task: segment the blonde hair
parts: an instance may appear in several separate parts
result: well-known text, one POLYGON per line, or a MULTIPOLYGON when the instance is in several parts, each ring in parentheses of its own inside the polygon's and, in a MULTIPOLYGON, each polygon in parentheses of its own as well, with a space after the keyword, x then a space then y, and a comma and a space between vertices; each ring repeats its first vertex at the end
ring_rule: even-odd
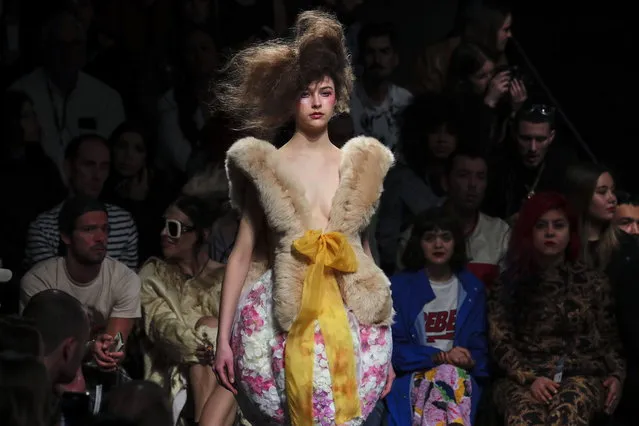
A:
POLYGON ((331 77, 335 85, 337 101, 336 113, 347 111, 354 80, 342 25, 332 15, 319 11, 308 11, 300 14, 297 18, 292 39, 288 40, 278 40, 261 43, 243 50, 234 55, 222 71, 222 77, 214 88, 215 96, 214 110, 222 110, 233 118, 240 131, 263 137, 269 136, 291 119, 296 101, 309 84, 318 81, 327 76, 331 77))

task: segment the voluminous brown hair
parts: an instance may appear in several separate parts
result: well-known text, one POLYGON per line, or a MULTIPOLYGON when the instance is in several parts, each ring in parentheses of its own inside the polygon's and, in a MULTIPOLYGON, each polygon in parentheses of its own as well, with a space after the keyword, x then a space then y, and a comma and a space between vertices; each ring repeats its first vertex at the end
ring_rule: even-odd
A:
POLYGON ((308 85, 327 76, 333 79, 337 98, 336 113, 347 111, 354 78, 342 26, 333 15, 319 11, 307 11, 300 14, 296 21, 293 38, 286 40, 278 40, 261 43, 243 50, 234 55, 222 71, 222 76, 214 88, 216 99, 213 108, 222 110, 234 118, 241 130, 257 136, 270 136, 292 117, 295 103, 308 85))

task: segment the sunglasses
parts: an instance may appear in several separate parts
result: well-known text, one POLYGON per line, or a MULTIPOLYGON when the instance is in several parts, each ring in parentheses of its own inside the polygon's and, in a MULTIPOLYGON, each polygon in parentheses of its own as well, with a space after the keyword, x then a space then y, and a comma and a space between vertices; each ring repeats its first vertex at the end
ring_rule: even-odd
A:
POLYGON ((192 232, 195 228, 195 227, 184 224, 177 220, 171 219, 165 219, 165 225, 164 229, 169 237, 175 239, 179 239, 182 235, 184 233, 192 232))
POLYGON ((526 112, 529 113, 537 113, 542 115, 546 117, 550 117, 554 116, 556 110, 555 107, 543 104, 533 104, 528 108, 526 112))

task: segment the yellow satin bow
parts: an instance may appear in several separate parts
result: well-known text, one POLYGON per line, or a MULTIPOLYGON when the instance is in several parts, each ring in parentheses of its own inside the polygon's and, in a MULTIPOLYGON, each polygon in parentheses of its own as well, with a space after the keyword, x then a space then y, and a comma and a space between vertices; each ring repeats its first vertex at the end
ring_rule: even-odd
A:
POLYGON ((287 400, 292 426, 313 425, 312 404, 313 380, 313 369, 315 353, 314 333, 316 320, 318 321, 325 345, 331 379, 337 424, 342 424, 361 415, 361 411, 356 373, 354 346, 346 311, 333 271, 352 272, 357 271, 357 261, 354 251, 343 234, 336 232, 326 233, 310 230, 303 237, 293 242, 293 249, 308 259, 309 264, 304 281, 302 299, 300 311, 288 334, 285 351, 285 369, 287 400))

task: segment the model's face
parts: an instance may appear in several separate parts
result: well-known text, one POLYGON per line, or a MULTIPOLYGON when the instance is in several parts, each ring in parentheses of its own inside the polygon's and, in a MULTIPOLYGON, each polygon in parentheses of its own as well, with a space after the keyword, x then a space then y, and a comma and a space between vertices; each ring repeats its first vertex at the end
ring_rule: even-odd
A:
POLYGON ((317 82, 311 83, 305 91, 301 94, 296 106, 296 122, 298 129, 306 132, 315 133, 323 131, 327 128, 329 121, 333 114, 337 98, 335 87, 333 80, 328 76, 317 82))

